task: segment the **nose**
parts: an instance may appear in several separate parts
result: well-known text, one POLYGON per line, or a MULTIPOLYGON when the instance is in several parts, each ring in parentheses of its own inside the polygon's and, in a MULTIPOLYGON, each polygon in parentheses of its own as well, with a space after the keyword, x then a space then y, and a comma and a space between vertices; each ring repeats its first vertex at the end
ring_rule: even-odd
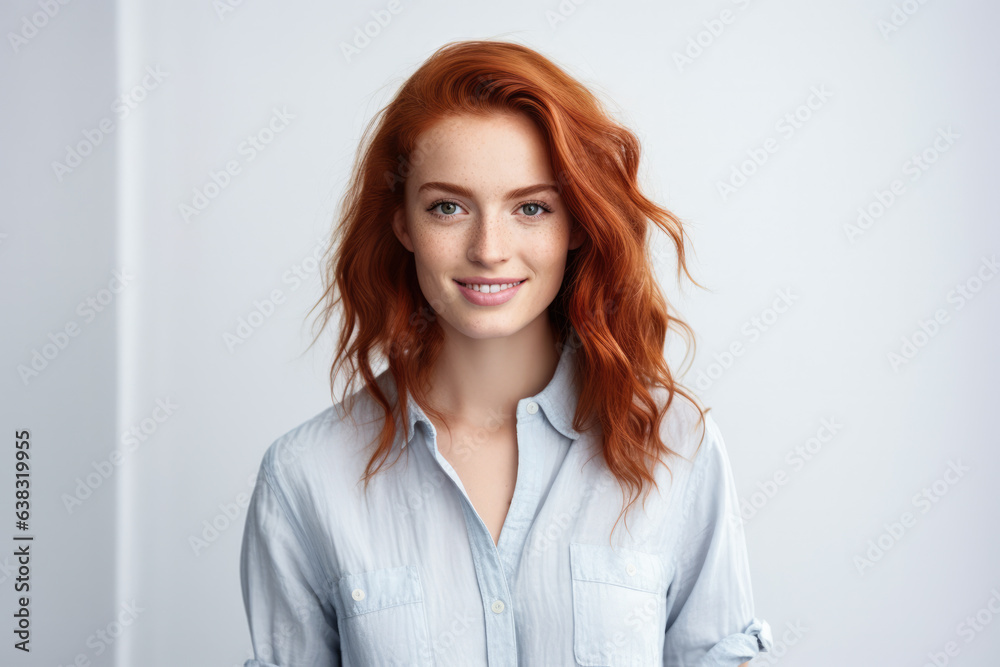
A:
POLYGON ((504 262, 508 257, 508 247, 510 240, 510 231, 505 222, 499 215, 491 214, 483 214, 471 228, 467 257, 470 261, 484 265, 490 265, 504 262))

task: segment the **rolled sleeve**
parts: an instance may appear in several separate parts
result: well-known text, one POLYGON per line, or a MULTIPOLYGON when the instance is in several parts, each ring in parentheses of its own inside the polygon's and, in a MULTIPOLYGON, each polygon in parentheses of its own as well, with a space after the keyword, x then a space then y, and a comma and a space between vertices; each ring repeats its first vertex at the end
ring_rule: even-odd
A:
POLYGON ((248 508, 241 551, 240 571, 243 599, 251 637, 254 658, 246 661, 243 667, 337 667, 341 666, 340 645, 336 614, 327 594, 328 584, 316 567, 311 549, 292 513, 268 463, 273 447, 264 458, 248 508))
POLYGON ((766 621, 755 617, 743 632, 730 635, 711 648, 698 664, 698 667, 706 667, 738 665, 753 659, 761 652, 770 652, 772 645, 771 629, 766 621))
POLYGON ((705 414, 705 437, 697 454, 682 506, 684 519, 674 562, 675 578, 667 593, 667 622, 664 646, 664 665, 671 667, 736 667, 771 649, 772 639, 769 624, 755 615, 746 544, 735 482, 723 438, 713 418, 705 414))

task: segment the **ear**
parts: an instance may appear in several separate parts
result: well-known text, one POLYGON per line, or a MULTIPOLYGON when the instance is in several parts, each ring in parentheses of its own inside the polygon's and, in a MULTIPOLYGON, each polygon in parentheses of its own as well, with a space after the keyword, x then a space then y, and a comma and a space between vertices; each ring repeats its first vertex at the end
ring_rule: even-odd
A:
POLYGON ((393 216, 392 227, 397 238, 404 247, 411 252, 414 252, 413 245, 407 229, 405 212, 403 206, 398 207, 393 216))

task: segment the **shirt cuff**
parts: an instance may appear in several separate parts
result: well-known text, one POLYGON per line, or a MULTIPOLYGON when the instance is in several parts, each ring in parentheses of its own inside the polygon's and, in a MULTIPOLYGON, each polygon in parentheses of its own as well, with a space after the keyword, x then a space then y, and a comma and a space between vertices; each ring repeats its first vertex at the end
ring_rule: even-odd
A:
POLYGON ((767 621, 754 617, 751 622, 743 632, 727 636, 713 647, 709 651, 699 663, 697 667, 735 667, 753 659, 761 652, 770 652, 773 644, 771 629, 767 621))
POLYGON ((242 667, 278 667, 278 665, 271 663, 258 660, 254 659, 247 659, 242 667))

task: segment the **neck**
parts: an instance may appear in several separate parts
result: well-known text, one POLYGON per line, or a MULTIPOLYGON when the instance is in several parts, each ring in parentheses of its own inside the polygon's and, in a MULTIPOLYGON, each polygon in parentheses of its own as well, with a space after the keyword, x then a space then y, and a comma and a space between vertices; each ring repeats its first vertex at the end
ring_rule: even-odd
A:
POLYGON ((560 357, 555 345, 555 336, 546 313, 521 330, 509 336, 494 338, 471 338, 445 326, 445 343, 432 373, 431 404, 448 415, 452 426, 488 427, 500 421, 504 427, 514 427, 517 401, 542 391, 553 376, 560 357))

